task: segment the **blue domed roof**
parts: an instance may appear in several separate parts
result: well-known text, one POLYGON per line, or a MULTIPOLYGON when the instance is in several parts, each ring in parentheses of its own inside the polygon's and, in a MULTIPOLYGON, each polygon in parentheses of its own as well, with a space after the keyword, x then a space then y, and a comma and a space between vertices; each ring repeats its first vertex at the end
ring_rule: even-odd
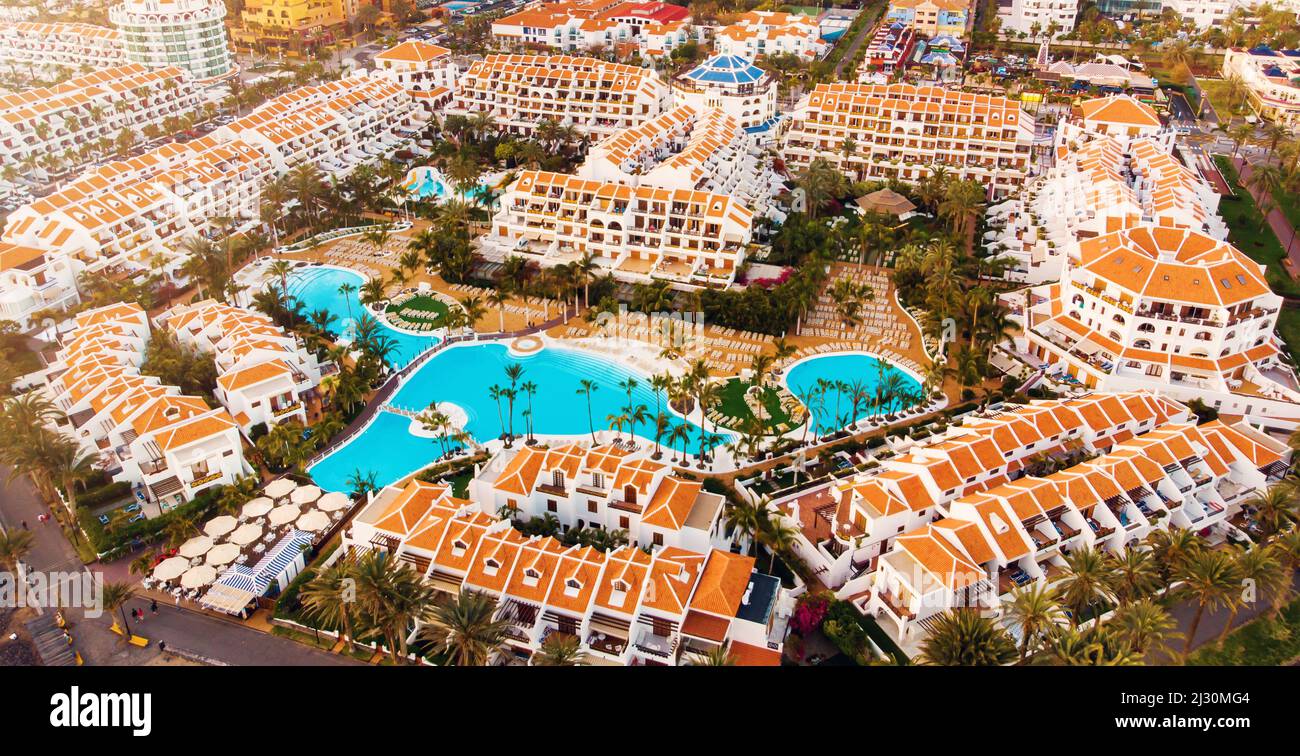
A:
POLYGON ((684 78, 703 84, 747 84, 759 82, 767 73, 743 57, 732 55, 717 55, 703 63, 684 75, 684 78))

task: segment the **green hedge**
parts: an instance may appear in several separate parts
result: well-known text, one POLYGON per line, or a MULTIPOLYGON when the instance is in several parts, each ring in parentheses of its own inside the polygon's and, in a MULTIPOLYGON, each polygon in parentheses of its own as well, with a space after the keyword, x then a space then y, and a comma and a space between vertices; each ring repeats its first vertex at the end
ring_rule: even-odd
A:
POLYGON ((132 487, 129 482, 114 482, 89 490, 77 497, 78 508, 86 509, 95 508, 101 505, 131 496, 132 487))
POLYGON ((97 516, 79 502, 79 522, 91 545, 97 553, 105 557, 118 556, 120 552, 129 548, 138 540, 146 543, 156 540, 173 520, 180 518, 201 519, 215 509, 224 487, 216 486, 202 492, 189 502, 159 516, 132 523, 111 534, 106 531, 97 516))
POLYGON ((1232 631, 1222 644, 1210 643, 1195 651, 1188 659, 1187 664, 1193 666, 1284 666, 1300 657, 1300 598, 1281 609, 1275 620, 1258 618, 1232 631))

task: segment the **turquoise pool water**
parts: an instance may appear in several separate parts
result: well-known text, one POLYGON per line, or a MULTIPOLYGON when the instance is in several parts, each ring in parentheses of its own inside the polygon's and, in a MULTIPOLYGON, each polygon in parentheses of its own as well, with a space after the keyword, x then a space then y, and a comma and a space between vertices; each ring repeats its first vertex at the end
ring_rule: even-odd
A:
MULTIPOLYGON (((346 296, 337 291, 343 283, 350 283, 359 288, 365 281, 359 273, 339 268, 327 267, 303 267, 294 269, 288 279, 288 294, 300 301, 307 312, 324 308, 338 317, 332 328, 337 332, 347 333, 354 319, 359 318, 366 310, 359 300, 357 291, 346 296)), ((401 367, 425 350, 439 342, 437 337, 410 333, 392 328, 381 320, 383 326, 398 345, 392 359, 395 367, 401 367)))
MULTIPOLYGON (((448 197, 455 195, 455 191, 445 179, 435 171, 426 169, 420 172, 420 178, 413 184, 408 186, 408 190, 418 199, 439 202, 448 197)), ((479 200, 488 189, 485 185, 480 184, 468 192, 466 200, 479 200)))
MULTIPOLYGON (((538 387, 533 400, 533 425, 535 434, 587 436, 589 430, 586 397, 577 393, 582 378, 594 380, 599 388, 591 394, 591 418, 597 431, 608 429, 607 415, 621 413, 628 396, 617 384, 630 376, 639 380, 632 396, 633 404, 644 404, 652 417, 656 406, 648 378, 601 358, 579 351, 550 347, 529 356, 513 357, 502 343, 487 343, 449 348, 435 356, 419 368, 392 400, 393 405, 418 411, 435 402, 451 402, 464 410, 468 418, 466 429, 480 443, 494 439, 504 432, 501 416, 487 389, 494 384, 509 386, 503 370, 507 364, 517 362, 525 368, 521 381, 533 381, 538 387)), ((347 491, 347 479, 354 471, 375 472, 378 485, 387 485, 434 461, 441 453, 440 441, 409 434, 410 419, 383 410, 370 426, 355 438, 308 470, 319 486, 330 491, 347 491)), ((528 407, 528 398, 521 392, 514 405, 514 433, 523 435, 525 427, 522 411, 528 407)), ((693 453, 698 451, 698 427, 687 421, 692 440, 686 448, 693 453)), ((638 436, 651 437, 653 425, 642 423, 636 428, 638 436)), ((680 417, 672 415, 673 426, 683 423, 680 417)), ((503 400, 501 415, 508 410, 503 400)), ((661 407, 666 407, 666 400, 661 396, 661 407)))
MULTIPOLYGON (((797 397, 815 389, 818 379, 824 379, 833 383, 840 382, 851 385, 860 382, 874 402, 875 390, 880 381, 880 367, 883 361, 885 373, 896 373, 902 376, 904 388, 913 392, 921 392, 921 383, 905 371, 890 363, 865 354, 851 353, 825 355, 802 361, 789 370, 785 378, 787 388, 797 397)), ((812 411, 818 433, 829 433, 852 422, 878 413, 873 406, 858 406, 858 417, 847 417, 853 413, 850 392, 831 388, 823 395, 820 407, 814 406, 812 411), (837 415, 847 420, 843 423, 837 422, 837 415)), ((900 402, 893 401, 886 404, 886 411, 900 409, 900 402)))

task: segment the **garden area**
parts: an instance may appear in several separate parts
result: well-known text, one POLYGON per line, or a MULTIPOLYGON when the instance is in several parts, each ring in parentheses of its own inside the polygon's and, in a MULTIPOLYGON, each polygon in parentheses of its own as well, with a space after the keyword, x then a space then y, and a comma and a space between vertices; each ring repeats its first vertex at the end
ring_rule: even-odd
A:
POLYGON ((1188 666, 1286 666, 1300 658, 1300 600, 1295 600, 1282 608, 1274 618, 1260 617, 1232 631, 1222 644, 1214 643, 1207 644, 1193 653, 1187 660, 1188 666))
POLYGON ((449 311, 448 305, 432 295, 420 293, 405 299, 394 300, 386 308, 387 319, 397 326, 415 330, 433 330, 443 327, 449 311))
POLYGON ((862 614, 848 601, 837 599, 830 593, 810 593, 800 597, 790 624, 791 633, 787 641, 787 653, 798 662, 816 665, 841 666, 869 666, 885 664, 908 665, 908 657, 873 619, 862 614), (877 653, 877 649, 884 653, 884 657, 877 653))
POLYGON ((1250 193, 1242 187, 1236 170, 1227 156, 1215 155, 1214 161, 1234 192, 1233 196, 1225 197, 1220 207, 1220 212, 1229 228, 1229 241, 1255 261, 1267 266, 1266 278, 1271 288, 1280 295, 1294 297, 1300 296, 1300 286, 1291 276, 1284 263, 1285 257, 1282 245, 1264 221, 1260 211, 1250 193))
POLYGON ((742 429, 758 418, 754 412, 761 400, 764 427, 768 433, 783 434, 799 426, 805 413, 796 399, 783 390, 768 386, 751 391, 754 387, 751 382, 733 378, 723 385, 717 403, 711 407, 719 424, 730 429, 742 429))

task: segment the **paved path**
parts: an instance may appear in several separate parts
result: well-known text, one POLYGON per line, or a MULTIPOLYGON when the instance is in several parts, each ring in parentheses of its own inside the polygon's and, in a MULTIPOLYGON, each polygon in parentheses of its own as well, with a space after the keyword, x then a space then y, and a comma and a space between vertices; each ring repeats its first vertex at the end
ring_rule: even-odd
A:
MULTIPOLYGON (((868 23, 864 24, 857 35, 851 42, 848 48, 838 62, 835 71, 835 78, 839 79, 845 66, 852 60, 864 41, 871 33, 877 21, 873 16, 868 23)), ((880 9, 876 4, 869 7, 862 7, 860 14, 870 14, 877 17, 880 13, 880 9)))
MULTIPOLYGON (((1207 609, 1198 626, 1192 649, 1195 650, 1206 644, 1216 644, 1230 613, 1224 610, 1212 612, 1207 609)), ((1188 631, 1195 614, 1196 605, 1188 600, 1171 607, 1170 612, 1177 622, 1177 631, 1184 634, 1188 631)), ((1271 607, 1271 601, 1262 600, 1240 610, 1233 623, 1234 628, 1238 628, 1255 618, 1267 612, 1271 607)), ((1181 652, 1185 638, 1180 637, 1167 644, 1176 659, 1181 652)), ((1168 657, 1157 655, 1153 663, 1169 664, 1168 657)), ((1300 590, 1300 573, 1293 580, 1293 590, 1300 590)))
MULTIPOLYGON (((1275 207, 1268 215, 1267 220, 1281 246, 1285 249, 1288 260, 1287 271, 1293 278, 1300 278, 1300 237, 1282 211, 1275 207)), ((1258 205, 1262 192, 1249 184, 1252 168, 1250 164, 1239 157, 1232 161, 1239 175, 1241 186, 1247 189, 1258 205)))

